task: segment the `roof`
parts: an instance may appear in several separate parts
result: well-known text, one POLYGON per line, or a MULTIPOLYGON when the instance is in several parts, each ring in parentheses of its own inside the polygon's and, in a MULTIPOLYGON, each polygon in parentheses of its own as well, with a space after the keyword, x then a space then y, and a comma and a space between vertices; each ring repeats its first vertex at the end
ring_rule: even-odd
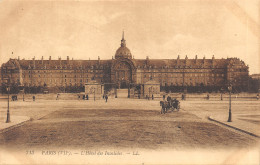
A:
MULTIPOLYGON (((181 68, 185 67, 196 68, 209 68, 213 66, 213 60, 211 59, 186 59, 188 60, 182 59, 133 59, 133 60, 137 67, 139 66, 140 67, 150 66, 154 68, 173 67, 171 68, 179 67, 181 68)), ((214 67, 220 68, 224 68, 226 67, 228 62, 227 61, 226 59, 214 59, 214 67)))
MULTIPOLYGON (((129 59, 132 61, 136 68, 152 68, 156 69, 163 68, 222 68, 231 67, 235 65, 239 65, 247 67, 243 61, 236 58, 230 58, 226 59, 129 59)), ((99 69, 110 68, 115 60, 68 60, 70 59, 64 60, 23 60, 11 59, 7 62, 2 65, 3 66, 9 65, 8 66, 13 68, 15 67, 25 69, 32 69, 30 68, 39 69, 88 69, 86 68, 93 69, 99 69)))

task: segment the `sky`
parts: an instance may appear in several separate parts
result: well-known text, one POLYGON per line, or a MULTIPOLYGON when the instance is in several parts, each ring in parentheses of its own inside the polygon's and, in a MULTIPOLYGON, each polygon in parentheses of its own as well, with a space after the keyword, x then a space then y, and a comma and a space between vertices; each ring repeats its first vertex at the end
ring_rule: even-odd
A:
POLYGON ((29 0, 25 1, 19 0, 14 0, 10 1, 4 0, 0 0, 0 65, 5 62, 10 58, 31 59, 34 57, 39 60, 43 57, 47 60, 51 55, 53 60, 59 57, 66 59, 68 57, 75 59, 99 59, 111 59, 120 45, 123 29, 125 33, 126 44, 135 59, 144 59, 148 56, 151 59, 176 59, 179 54, 182 59, 187 55, 190 59, 194 59, 196 54, 200 58, 212 58, 213 54, 216 58, 237 57, 244 61, 249 67, 250 74, 260 73, 260 21, 259 12, 260 0, 238 0, 234 1, 230 0, 202 0, 140 1, 79 1, 65 0, 49 1, 29 0))

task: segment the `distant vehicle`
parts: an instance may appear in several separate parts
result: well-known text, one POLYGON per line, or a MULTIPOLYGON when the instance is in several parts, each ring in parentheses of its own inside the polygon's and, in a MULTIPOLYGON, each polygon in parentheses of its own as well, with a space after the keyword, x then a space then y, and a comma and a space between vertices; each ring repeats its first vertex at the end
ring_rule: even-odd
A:
POLYGON ((164 113, 164 114, 168 112, 169 110, 174 111, 176 109, 178 112, 180 108, 180 101, 176 99, 171 99, 170 97, 166 99, 168 100, 167 101, 163 100, 165 101, 160 101, 160 106, 162 107, 161 110, 161 114, 164 113))

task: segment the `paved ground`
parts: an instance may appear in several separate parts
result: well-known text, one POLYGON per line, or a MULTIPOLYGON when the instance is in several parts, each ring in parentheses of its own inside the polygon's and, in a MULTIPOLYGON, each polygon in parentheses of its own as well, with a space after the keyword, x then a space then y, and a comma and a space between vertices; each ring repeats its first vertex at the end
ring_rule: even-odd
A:
MULTIPOLYGON (((245 134, 224 127, 211 122, 206 119, 207 115, 227 114, 228 102, 214 101, 185 101, 181 103, 182 109, 180 112, 176 112, 160 115, 160 107, 158 101, 120 99, 111 99, 106 104, 104 100, 92 101, 75 100, 71 101, 47 101, 41 100, 34 102, 24 102, 20 101, 16 102, 11 102, 10 107, 11 115, 18 116, 28 116, 34 119, 20 127, 15 128, 10 131, 0 134, 0 143, 1 147, 26 148, 73 148, 78 149, 89 148, 116 148, 120 149, 125 148, 158 149, 175 149, 179 150, 188 149, 195 149, 199 148, 204 149, 229 148, 250 148, 257 145, 257 139, 245 134)), ((234 103, 234 116, 242 113, 251 116, 259 112, 259 103, 255 101, 253 102, 234 103)), ((1 103, 0 110, 0 114, 4 116, 6 111, 5 105, 1 103)))
POLYGON ((256 135, 260 137, 260 101, 254 100, 255 101, 250 100, 252 101, 239 100, 233 99, 231 108, 232 112, 232 122, 227 122, 229 113, 228 114, 229 108, 229 102, 227 101, 187 101, 183 102, 182 107, 187 111, 199 117, 204 120, 208 120, 208 117, 211 116, 212 118, 217 120, 225 124, 227 124, 240 129, 245 130, 256 135))

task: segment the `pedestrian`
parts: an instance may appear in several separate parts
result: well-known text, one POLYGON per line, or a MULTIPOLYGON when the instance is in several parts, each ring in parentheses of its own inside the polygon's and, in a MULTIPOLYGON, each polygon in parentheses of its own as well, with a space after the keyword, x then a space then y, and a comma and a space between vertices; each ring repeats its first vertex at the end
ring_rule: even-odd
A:
POLYGON ((223 97, 221 93, 221 100, 223 100, 223 97))
POLYGON ((207 100, 209 100, 209 94, 207 94, 207 100))
POLYGON ((152 93, 152 100, 154 100, 154 95, 152 93))
POLYGON ((169 95, 167 98, 167 101, 171 101, 171 97, 169 95))
POLYGON ((105 99, 105 95, 103 93, 103 99, 105 99))
POLYGON ((33 96, 33 101, 35 101, 35 96, 33 96))
POLYGON ((59 95, 57 94, 56 100, 58 100, 59 95))
POLYGON ((105 97, 106 103, 108 99, 108 98, 107 94, 105 97))
POLYGON ((258 101, 259 99, 259 95, 258 93, 256 98, 257 98, 258 101))
POLYGON ((184 100, 184 94, 182 94, 182 100, 184 100))
POLYGON ((163 100, 165 100, 165 95, 163 95, 163 100))
POLYGON ((82 99, 85 100, 85 95, 84 96, 83 94, 82 99))
POLYGON ((88 100, 88 95, 86 95, 86 99, 88 100))

